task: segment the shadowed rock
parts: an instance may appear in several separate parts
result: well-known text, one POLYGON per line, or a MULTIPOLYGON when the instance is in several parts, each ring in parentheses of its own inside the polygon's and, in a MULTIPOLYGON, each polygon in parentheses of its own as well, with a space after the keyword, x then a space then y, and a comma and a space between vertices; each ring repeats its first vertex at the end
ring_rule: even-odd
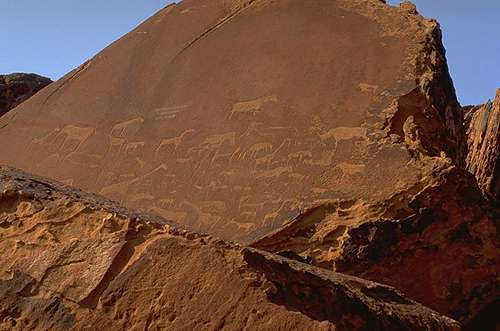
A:
POLYGON ((14 74, 4 75, 0 75, 0 117, 21 103, 29 98, 43 88, 53 82, 48 78, 33 74, 15 73, 14 74))

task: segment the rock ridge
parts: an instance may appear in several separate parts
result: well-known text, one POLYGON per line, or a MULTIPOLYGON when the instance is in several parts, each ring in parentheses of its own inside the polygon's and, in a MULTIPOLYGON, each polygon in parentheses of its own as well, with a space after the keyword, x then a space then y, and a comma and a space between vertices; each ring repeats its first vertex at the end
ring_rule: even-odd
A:
POLYGON ((35 74, 17 73, 5 75, 0 75, 0 117, 27 99, 52 82, 49 78, 43 77, 35 74))

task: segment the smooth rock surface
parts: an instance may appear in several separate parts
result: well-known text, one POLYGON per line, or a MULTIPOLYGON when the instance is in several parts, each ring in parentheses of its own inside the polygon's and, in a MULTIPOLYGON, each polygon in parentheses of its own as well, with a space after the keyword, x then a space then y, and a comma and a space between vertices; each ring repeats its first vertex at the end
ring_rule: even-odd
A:
POLYGON ((459 164, 464 158, 462 115, 447 68, 438 23, 422 17, 406 3, 399 8, 374 0, 303 1, 297 0, 185 0, 177 5, 170 5, 106 49, 1 120, 0 139, 10 144, 0 144, 0 162, 56 179, 162 216, 200 231, 208 231, 226 239, 250 242, 272 231, 312 206, 331 201, 363 201, 367 203, 383 203, 397 192, 416 185, 427 170, 414 160, 417 154, 448 158, 459 164))

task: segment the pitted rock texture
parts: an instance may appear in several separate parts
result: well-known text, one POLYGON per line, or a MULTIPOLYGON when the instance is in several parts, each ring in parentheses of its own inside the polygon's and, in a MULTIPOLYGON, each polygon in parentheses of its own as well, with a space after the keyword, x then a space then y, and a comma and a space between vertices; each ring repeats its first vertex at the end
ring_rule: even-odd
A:
POLYGON ((354 200, 372 204, 383 203, 397 192, 415 186, 426 171, 414 160, 421 154, 452 159, 458 165, 464 160, 462 115, 448 71, 438 24, 419 15, 405 4, 400 8, 390 6, 378 0, 303 1, 299 0, 185 0, 176 5, 170 5, 96 56, 0 120, 0 139, 10 144, 0 144, 0 162, 59 180, 110 197, 127 205, 157 214, 200 231, 243 242, 250 242, 274 230, 306 209, 326 201, 354 200))
POLYGON ((15 74, 0 75, 0 117, 27 99, 52 82, 49 78, 43 77, 35 74, 13 73, 15 74))
POLYGON ((181 230, 161 220, 127 210, 106 199, 71 188, 53 181, 31 176, 4 166, 0 170, 0 247, 3 255, 0 261, 0 330, 11 330, 217 330, 460 330, 460 324, 409 299, 391 287, 313 267, 271 254, 222 241, 211 237, 181 230))
POLYGON ((466 114, 466 122, 468 126, 467 135, 468 148, 467 165, 467 169, 476 176, 478 182, 482 190, 487 197, 499 203, 500 201, 500 90, 498 88, 494 102, 490 101, 484 105, 470 108, 466 114))

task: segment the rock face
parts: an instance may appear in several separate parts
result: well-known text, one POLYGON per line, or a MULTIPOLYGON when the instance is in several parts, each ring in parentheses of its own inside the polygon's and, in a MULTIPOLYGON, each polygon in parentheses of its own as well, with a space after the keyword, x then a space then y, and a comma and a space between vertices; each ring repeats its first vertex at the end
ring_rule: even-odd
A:
POLYGON ((2 166, 0 170, 0 244, 3 254, 0 264, 0 330, 78 330, 101 329, 106 330, 129 329, 160 330, 430 330, 459 330, 459 324, 407 298, 394 288, 310 266, 271 254, 178 229, 162 220, 127 210, 106 199, 2 166))
POLYGON ((444 314, 468 322, 482 311, 495 303, 500 294, 500 280, 498 274, 500 238, 499 228, 500 210, 484 199, 473 177, 464 170, 452 167, 445 169, 437 169, 417 186, 394 197, 399 209, 394 210, 394 204, 378 206, 356 202, 321 205, 308 210, 281 229, 255 242, 252 246, 276 253, 291 252, 315 265, 392 285, 402 290, 413 298, 444 314))
POLYGON ((497 202, 500 202, 500 88, 497 92, 495 100, 484 105, 470 108, 466 114, 466 122, 468 126, 467 135, 468 148, 469 150, 467 158, 467 169, 476 176, 478 182, 484 194, 489 198, 497 202))
MULTIPOLYGON (((465 122, 448 71, 438 23, 422 17, 409 1, 396 8, 377 0, 302 1, 296 0, 186 0, 163 10, 86 63, 0 119, 0 158, 0 162, 53 178, 141 209, 134 217, 88 194, 78 204, 58 195, 74 196, 55 184, 56 196, 7 195, 2 244, 17 249, 3 263, 8 315, 25 316, 27 325, 37 324, 24 314, 59 307, 45 323, 63 323, 55 326, 143 327, 206 329, 290 329, 448 329, 457 325, 403 298, 396 290, 351 276, 389 284, 432 309, 458 320, 473 331, 494 328, 498 321, 500 213, 495 200, 498 190, 498 102, 470 110, 465 122), (156 215, 190 229, 249 244, 253 248, 245 248, 143 219, 142 213, 156 215)), ((31 179, 14 180, 6 169, 6 182, 39 185, 31 179)))
POLYGON ((0 139, 12 143, 0 146, 0 162, 65 182, 162 216, 200 231, 208 231, 226 239, 250 242, 273 230, 311 206, 337 200, 382 203, 399 191, 416 185, 425 171, 414 159, 420 153, 435 157, 448 157, 458 163, 462 162, 464 154, 462 115, 447 68, 438 23, 419 16, 407 3, 398 9, 375 0, 303 1, 293 0, 186 0, 177 5, 169 6, 0 121, 0 139))
POLYGON ((32 74, 14 73, 16 74, 0 75, 0 117, 27 99, 52 82, 50 79, 38 75, 32 74))

